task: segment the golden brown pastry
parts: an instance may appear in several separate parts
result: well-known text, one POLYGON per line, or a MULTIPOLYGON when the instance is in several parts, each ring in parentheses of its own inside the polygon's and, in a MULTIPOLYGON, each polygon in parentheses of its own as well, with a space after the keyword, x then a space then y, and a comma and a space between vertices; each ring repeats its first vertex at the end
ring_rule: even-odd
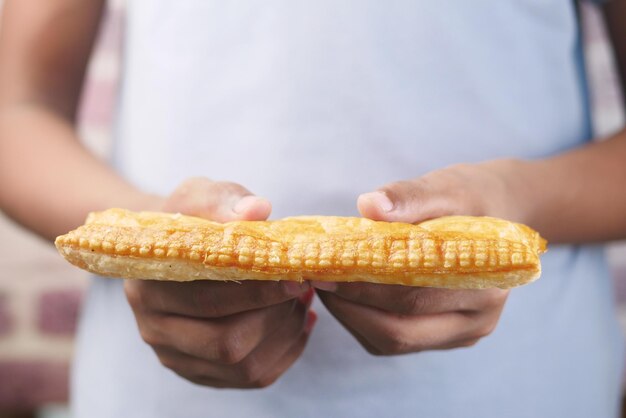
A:
POLYGON ((361 218, 311 216, 290 218, 274 221, 239 221, 222 224, 184 215, 149 212, 134 213, 120 208, 89 214, 85 225, 56 239, 55 244, 62 255, 72 264, 99 275, 124 278, 184 281, 199 280, 296 280, 309 279, 344 282, 352 281, 450 288, 508 288, 528 283, 539 277, 541 271, 539 255, 545 251, 546 243, 537 232, 526 226, 494 218, 457 216, 443 217, 416 224, 379 222, 361 218))

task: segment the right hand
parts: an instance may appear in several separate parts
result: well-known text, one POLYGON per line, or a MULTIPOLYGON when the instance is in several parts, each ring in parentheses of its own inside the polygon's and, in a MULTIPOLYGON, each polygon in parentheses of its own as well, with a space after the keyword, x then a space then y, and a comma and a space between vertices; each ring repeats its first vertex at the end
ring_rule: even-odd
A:
MULTIPOLYGON (((309 308, 314 294, 308 283, 245 281, 241 283, 214 281, 195 281, 182 283, 147 280, 125 280, 125 292, 136 318, 141 336, 154 350, 162 364, 187 380, 201 385, 224 388, 258 388, 268 386, 278 379, 302 354, 317 315, 309 308)), ((254 196, 240 185, 195 178, 185 182, 162 204, 161 209, 168 212, 179 212, 221 222, 236 220, 262 220, 268 218, 271 208, 269 201, 254 196)))

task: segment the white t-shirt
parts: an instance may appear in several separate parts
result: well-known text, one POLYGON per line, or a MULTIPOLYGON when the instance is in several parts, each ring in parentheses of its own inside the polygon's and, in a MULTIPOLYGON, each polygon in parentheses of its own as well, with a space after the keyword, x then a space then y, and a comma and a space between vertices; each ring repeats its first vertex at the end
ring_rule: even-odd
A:
MULTIPOLYGON (((250 0, 135 0, 130 2, 124 76, 113 165, 126 177, 146 190, 166 194, 185 178, 198 175, 238 182, 273 202, 273 218, 305 214, 356 215, 355 197, 391 181, 410 178, 449 164, 503 157, 535 158, 552 155, 585 142, 590 136, 586 91, 580 53, 579 36, 573 3, 563 0, 443 0, 438 2, 355 0, 268 0, 261 2, 250 0)), ((473 348, 390 357, 371 357, 318 302, 320 318, 302 358, 273 386, 263 390, 219 390, 193 385, 161 366, 151 349, 139 337, 134 318, 125 299, 121 281, 94 277, 84 309, 74 372, 72 403, 77 417, 342 417, 346 416, 493 417, 614 417, 618 407, 622 347, 619 329, 613 316, 612 294, 601 247, 553 246, 544 258, 544 276, 534 284, 512 291, 496 331, 473 348)))

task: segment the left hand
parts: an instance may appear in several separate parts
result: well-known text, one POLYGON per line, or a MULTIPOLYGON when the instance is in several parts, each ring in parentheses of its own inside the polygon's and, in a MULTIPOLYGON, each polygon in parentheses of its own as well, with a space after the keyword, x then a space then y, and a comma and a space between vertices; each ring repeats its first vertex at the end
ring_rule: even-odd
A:
MULTIPOLYGON (((359 283, 342 283, 312 282, 322 301, 329 310, 370 353, 378 355, 394 355, 429 350, 472 346, 494 330, 509 292, 501 289, 473 290, 456 290, 359 283)), ((435 171, 417 179, 392 183, 374 192, 361 195, 358 200, 358 209, 364 217, 376 220, 414 223, 431 218, 448 215, 495 216, 524 223, 526 212, 523 197, 523 185, 517 183, 515 171, 519 162, 512 160, 497 160, 479 164, 463 164, 435 171)))
POLYGON ((360 343, 369 353, 377 355, 395 355, 437 349, 446 349, 471 346, 492 332, 496 325, 508 294, 507 290, 496 289, 480 290, 455 290, 362 283, 341 283, 313 282, 321 299, 327 308, 360 343))

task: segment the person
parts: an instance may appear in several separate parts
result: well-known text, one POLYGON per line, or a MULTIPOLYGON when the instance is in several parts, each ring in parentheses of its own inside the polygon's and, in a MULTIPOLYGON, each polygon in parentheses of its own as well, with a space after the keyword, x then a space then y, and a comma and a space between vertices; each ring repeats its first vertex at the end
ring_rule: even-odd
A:
MULTIPOLYGON (((354 0, 236 2, 140 0, 129 2, 123 75, 113 156, 109 166, 88 153, 76 138, 75 115, 86 67, 103 9, 103 0, 6 0, 0 45, 0 205, 14 219, 49 240, 81 224, 89 211, 111 207, 179 212, 221 221, 307 214, 358 215, 377 220, 413 222, 449 214, 490 215, 524 223, 538 230, 550 243, 539 282, 514 290, 459 291, 352 283, 164 283, 93 278, 83 310, 73 377, 72 406, 76 417, 324 416, 525 417, 610 417, 618 413, 623 350, 619 328, 614 317, 610 280, 600 242, 626 237, 626 131, 600 143, 590 142, 589 108, 576 5, 571 1, 434 2, 354 0)), ((626 21, 626 3, 617 0, 604 6, 619 64, 626 69, 626 39, 618 34, 626 21)))

